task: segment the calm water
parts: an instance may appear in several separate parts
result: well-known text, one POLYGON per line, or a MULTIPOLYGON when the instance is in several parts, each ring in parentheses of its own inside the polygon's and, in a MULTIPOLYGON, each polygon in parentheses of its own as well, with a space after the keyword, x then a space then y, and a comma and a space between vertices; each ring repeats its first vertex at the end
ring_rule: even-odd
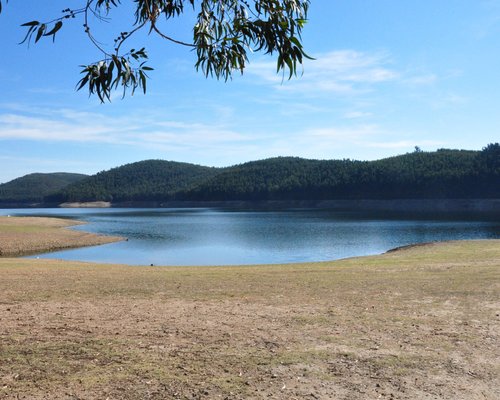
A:
POLYGON ((230 211, 210 209, 46 209, 24 210, 0 210, 0 214, 21 215, 56 216, 87 221, 87 225, 73 228, 104 234, 124 236, 128 241, 93 247, 44 254, 38 257, 145 265, 208 265, 270 263, 282 263, 339 259, 347 257, 382 253, 392 248, 415 243, 461 239, 500 238, 500 220, 482 218, 426 219, 407 216, 390 217, 374 214, 354 212, 350 213, 321 210, 253 211, 230 211))

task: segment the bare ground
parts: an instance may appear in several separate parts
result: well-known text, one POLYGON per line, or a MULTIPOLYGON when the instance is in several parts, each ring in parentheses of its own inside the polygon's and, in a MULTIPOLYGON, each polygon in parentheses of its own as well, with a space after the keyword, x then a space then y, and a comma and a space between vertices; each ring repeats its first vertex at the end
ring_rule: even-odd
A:
POLYGON ((500 241, 473 241, 437 244, 405 249, 384 255, 331 262, 275 266, 213 267, 133 267, 89 264, 48 260, 0 259, 0 399, 378 399, 500 399, 500 241))

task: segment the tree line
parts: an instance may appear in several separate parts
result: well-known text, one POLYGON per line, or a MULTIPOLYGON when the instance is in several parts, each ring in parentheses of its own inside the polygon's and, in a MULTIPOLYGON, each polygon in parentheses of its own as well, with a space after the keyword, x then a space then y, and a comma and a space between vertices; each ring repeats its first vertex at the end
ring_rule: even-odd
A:
POLYGON ((496 143, 487 146, 481 151, 453 150, 443 149, 433 152, 416 151, 411 153, 375 161, 337 160, 311 160, 294 157, 280 157, 246 163, 225 168, 211 168, 188 164, 156 160, 150 160, 127 165, 97 174, 71 185, 46 200, 55 201, 167 201, 171 200, 208 201, 313 200, 348 199, 440 198, 491 198, 500 197, 500 145, 496 143))
POLYGON ((488 198, 500 196, 500 145, 491 144, 479 152, 441 149, 435 152, 416 151, 408 154, 375 161, 332 160, 324 161, 295 158, 277 158, 245 164, 227 170, 187 192, 181 192, 179 198, 195 200, 311 200, 358 199, 431 198, 488 198))
POLYGON ((215 201, 317 200, 356 199, 377 199, 500 198, 500 144, 493 143, 478 151, 440 149, 434 152, 424 152, 417 148, 414 152, 374 161, 340 160, 312 160, 295 157, 280 157, 246 163, 224 168, 216 168, 184 163, 160 160, 148 160, 129 164, 90 176, 74 176, 73 180, 48 189, 44 183, 48 178, 42 174, 32 174, 0 186, 0 201, 39 202, 50 204, 69 202, 104 201, 116 202, 215 201))

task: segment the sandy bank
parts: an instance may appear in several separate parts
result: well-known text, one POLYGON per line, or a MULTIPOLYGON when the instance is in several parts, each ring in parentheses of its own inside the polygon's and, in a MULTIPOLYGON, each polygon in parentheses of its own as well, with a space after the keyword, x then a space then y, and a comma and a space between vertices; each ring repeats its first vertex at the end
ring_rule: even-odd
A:
POLYGON ((94 202, 72 202, 62 203, 58 206, 61 208, 108 208, 112 207, 110 202, 100 201, 96 201, 94 202))
POLYGON ((81 222, 72 220, 57 218, 27 217, 7 217, 2 216, 0 219, 0 255, 1 257, 26 255, 72 248, 97 245, 115 242, 123 239, 118 237, 98 235, 91 233, 68 229, 68 227, 84 224, 81 222))

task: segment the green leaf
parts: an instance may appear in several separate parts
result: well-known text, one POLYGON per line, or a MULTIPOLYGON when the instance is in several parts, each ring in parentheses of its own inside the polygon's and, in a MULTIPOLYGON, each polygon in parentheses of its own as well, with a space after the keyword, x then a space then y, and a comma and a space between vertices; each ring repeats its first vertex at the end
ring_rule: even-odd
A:
POLYGON ((115 64, 114 61, 111 61, 108 68, 107 73, 107 78, 106 85, 110 87, 111 87, 112 80, 113 76, 113 72, 115 64))
POLYGON ((141 71, 139 71, 140 77, 140 79, 141 85, 143 89, 143 93, 146 94, 146 78, 145 74, 141 71))
POLYGON ((290 37, 290 41, 298 47, 299 49, 302 48, 302 45, 299 40, 295 37, 290 37))
POLYGON ((35 43, 37 43, 44 33, 46 28, 46 26, 45 24, 41 24, 39 28, 35 39, 35 43))
POLYGON ((62 21, 57 21, 52 29, 48 32, 43 35, 46 36, 53 36, 53 42, 55 39, 55 35, 61 28, 63 24, 62 21))
POLYGON ((30 27, 26 35, 22 41, 18 44, 22 44, 26 42, 27 40, 29 44, 29 42, 33 33, 36 29, 36 26, 30 26, 30 27))
POLYGON ((23 26, 37 26, 41 23, 38 21, 32 21, 25 23, 21 25, 21 26, 25 27, 23 26))
POLYGON ((82 89, 88 82, 90 77, 86 76, 83 78, 78 82, 76 90, 78 91, 82 89))
MULTIPOLYGON (((102 60, 83 68, 81 78, 77 84, 77 90, 87 87, 90 95, 97 95, 101 101, 109 100, 111 90, 117 89, 121 85, 127 94, 133 93, 138 88, 145 92, 148 77, 146 73, 154 68, 143 65, 148 57, 144 47, 136 46, 123 54, 120 50, 124 41, 141 28, 150 28, 164 38, 173 42, 193 47, 196 52, 195 68, 206 76, 210 76, 227 81, 237 71, 243 72, 248 61, 247 53, 257 51, 277 57, 277 71, 289 75, 289 79, 296 75, 297 65, 302 63, 305 58, 311 58, 304 52, 301 36, 301 31, 306 22, 310 0, 156 0, 150 1, 134 0, 136 21, 131 28, 120 33, 112 50, 108 50, 104 44, 94 37, 86 21, 87 13, 93 13, 96 18, 105 20, 111 17, 106 14, 111 7, 117 7, 121 4, 120 0, 90 0, 84 2, 83 8, 65 9, 61 18, 56 18, 45 23, 35 20, 23 23, 27 31, 22 43, 38 42, 42 36, 52 36, 53 42, 57 33, 62 29, 63 19, 85 16, 83 28, 90 40, 104 56, 102 60), (155 24, 156 18, 160 16, 168 18, 182 15, 186 4, 190 4, 197 15, 193 29, 193 44, 185 43, 162 33, 155 24)), ((2 5, 10 0, 0 0, 0 13, 2 5)))

